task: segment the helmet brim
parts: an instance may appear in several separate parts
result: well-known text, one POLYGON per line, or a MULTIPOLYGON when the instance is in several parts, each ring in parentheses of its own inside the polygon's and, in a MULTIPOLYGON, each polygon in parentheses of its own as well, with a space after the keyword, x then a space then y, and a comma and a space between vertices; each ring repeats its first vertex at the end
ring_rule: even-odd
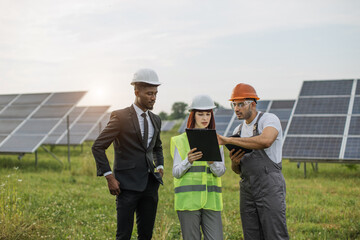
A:
POLYGON ((142 81, 135 81, 131 82, 131 85, 135 85, 137 83, 144 83, 155 86, 159 86, 163 83, 160 82, 156 83, 148 81, 144 81, 146 80, 142 81))
POLYGON ((245 97, 247 98, 242 97, 240 98, 232 98, 228 100, 231 101, 240 100, 253 99, 258 100, 261 98, 255 97, 245 97))

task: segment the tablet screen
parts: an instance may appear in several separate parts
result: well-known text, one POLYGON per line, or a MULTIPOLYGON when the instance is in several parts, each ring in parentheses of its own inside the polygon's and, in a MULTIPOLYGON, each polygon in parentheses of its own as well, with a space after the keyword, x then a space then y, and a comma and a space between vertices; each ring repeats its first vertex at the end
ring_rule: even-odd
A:
POLYGON ((196 161, 222 161, 220 153, 219 145, 217 139, 216 131, 212 129, 186 129, 186 131, 190 147, 190 149, 197 148, 197 151, 201 151, 203 153, 203 157, 196 161))

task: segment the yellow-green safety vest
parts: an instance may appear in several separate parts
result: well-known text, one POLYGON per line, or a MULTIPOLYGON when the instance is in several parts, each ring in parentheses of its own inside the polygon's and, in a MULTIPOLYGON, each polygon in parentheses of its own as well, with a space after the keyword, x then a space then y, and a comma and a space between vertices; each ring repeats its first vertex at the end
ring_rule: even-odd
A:
MULTIPOLYGON (((192 211, 202 209, 207 209, 217 211, 221 211, 223 208, 221 178, 214 175, 211 171, 206 161, 194 161, 191 168, 179 179, 174 178, 175 202, 174 206, 176 211, 182 211, 187 210, 192 211)), ((187 155, 190 150, 190 147, 188 142, 186 133, 182 134, 171 138, 170 150, 173 159, 174 159, 175 145, 183 161, 187 156, 187 155)))

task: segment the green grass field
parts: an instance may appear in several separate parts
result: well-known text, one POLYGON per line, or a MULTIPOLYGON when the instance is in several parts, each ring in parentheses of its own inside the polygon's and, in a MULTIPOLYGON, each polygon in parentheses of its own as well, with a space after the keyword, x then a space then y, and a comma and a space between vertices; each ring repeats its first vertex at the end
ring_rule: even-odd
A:
MULTIPOLYGON (((115 239, 116 221, 115 198, 109 194, 106 181, 103 177, 96 177, 95 163, 91 154, 90 143, 86 143, 82 153, 80 148, 72 148, 71 171, 67 163, 67 147, 56 147, 53 152, 65 162, 63 167, 45 152, 39 151, 39 161, 36 169, 33 155, 27 155, 20 161, 14 156, 0 156, 0 240, 53 239, 115 239)), ((304 179, 303 170, 297 168, 296 164, 283 160, 283 171, 287 186, 287 220, 288 228, 291 239, 360 239, 360 166, 348 166, 337 164, 319 164, 319 172, 314 172, 308 166, 308 177, 304 179)), ((177 134, 176 130, 162 133, 165 161, 165 167, 164 186, 160 187, 159 196, 159 203, 153 239, 181 239, 180 226, 175 212, 173 208, 173 196, 172 161, 169 151, 169 138, 177 134)), ((224 210, 222 214, 225 239, 242 239, 242 231, 239 210, 239 176, 232 172, 230 168, 230 159, 226 157, 227 171, 222 178, 223 186, 224 210)), ((111 159, 114 151, 109 147, 108 155, 111 159)), ((132 238, 136 240, 136 227, 132 238)))

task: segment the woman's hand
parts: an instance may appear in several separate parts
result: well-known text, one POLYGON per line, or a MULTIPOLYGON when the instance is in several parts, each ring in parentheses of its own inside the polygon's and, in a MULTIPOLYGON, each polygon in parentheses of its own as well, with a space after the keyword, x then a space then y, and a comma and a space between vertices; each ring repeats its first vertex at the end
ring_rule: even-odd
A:
POLYGON ((201 151, 195 152, 197 149, 198 148, 194 148, 190 150, 188 154, 188 161, 192 164, 193 162, 202 158, 203 154, 201 151))

